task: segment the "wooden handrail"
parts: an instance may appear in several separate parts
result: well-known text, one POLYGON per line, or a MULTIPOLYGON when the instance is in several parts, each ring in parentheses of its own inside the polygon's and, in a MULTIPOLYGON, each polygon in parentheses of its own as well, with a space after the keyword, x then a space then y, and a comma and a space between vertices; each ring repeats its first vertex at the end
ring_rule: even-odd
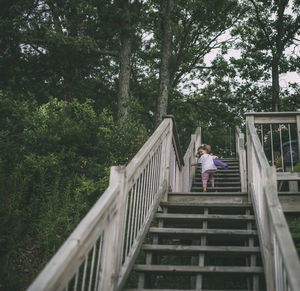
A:
POLYGON ((295 291, 300 289, 300 263, 281 205, 279 201, 276 185, 276 175, 275 168, 269 165, 265 155, 254 125, 253 114, 250 119, 248 115, 246 124, 247 128, 248 173, 248 180, 250 193, 253 204, 257 222, 260 243, 265 270, 267 290, 271 291, 290 290, 295 291))
POLYGON ((180 143, 179 138, 178 131, 175 119, 176 118, 172 115, 167 115, 163 116, 163 119, 166 118, 171 118, 173 122, 173 143, 175 150, 176 154, 176 158, 179 166, 180 168, 184 166, 184 160, 180 143))
MULTIPOLYGON (((89 290, 92 285, 95 290, 112 291, 118 291, 122 289, 152 220, 154 214, 161 200, 166 199, 170 187, 176 191, 180 191, 185 187, 190 187, 191 181, 185 177, 191 173, 191 165, 184 162, 174 118, 173 116, 166 116, 159 126, 127 166, 112 167, 111 170, 109 186, 96 203, 29 287, 27 291, 54 290, 70 290, 81 284, 80 288, 89 290)), ((184 156, 190 160, 194 155, 194 150, 184 156)), ((199 140, 199 134, 192 144, 193 150, 199 140)))
POLYGON ((246 118, 250 116, 254 116, 254 124, 273 123, 280 123, 278 122, 287 123, 296 123, 297 121, 297 117, 300 117, 300 112, 298 111, 294 111, 296 112, 249 112, 245 113, 246 118))

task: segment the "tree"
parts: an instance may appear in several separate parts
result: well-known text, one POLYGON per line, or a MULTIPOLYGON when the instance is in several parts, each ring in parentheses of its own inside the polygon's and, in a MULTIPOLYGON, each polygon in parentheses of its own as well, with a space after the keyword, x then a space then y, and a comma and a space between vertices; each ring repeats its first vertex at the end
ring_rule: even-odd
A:
POLYGON ((157 125, 162 121, 162 117, 167 113, 168 95, 170 83, 170 62, 172 51, 172 25, 171 21, 172 13, 174 6, 174 0, 164 0, 161 2, 162 20, 162 33, 163 37, 162 41, 161 58, 160 73, 159 92, 157 105, 156 120, 157 125))
MULTIPOLYGON (((245 12, 243 8, 239 6, 236 0, 232 0, 222 1, 217 0, 209 2, 203 1, 178 1, 174 7, 172 15, 172 34, 173 42, 168 60, 169 60, 168 74, 164 74, 169 78, 169 89, 176 90, 178 86, 189 82, 190 79, 200 79, 203 70, 209 70, 213 68, 205 66, 204 60, 205 56, 213 50, 219 48, 226 51, 232 40, 228 39, 221 41, 219 39, 237 20, 245 12)), ((165 108, 164 112, 167 112, 167 102, 164 103, 165 108)), ((165 21, 169 18, 166 17, 162 19, 165 21)), ((162 80, 161 71, 160 72, 160 80, 162 80)), ((159 35, 157 32, 155 35, 159 35)))
POLYGON ((130 77, 131 69, 130 62, 131 52, 130 23, 130 8, 128 0, 122 0, 121 2, 123 14, 122 17, 122 22, 120 36, 121 41, 120 56, 119 82, 118 95, 118 121, 120 125, 128 118, 128 114, 127 101, 129 96, 130 88, 130 77))
MULTIPOLYGON (((272 89, 272 111, 278 111, 280 107, 280 90, 279 77, 280 73, 288 70, 287 57, 283 54, 287 48, 294 44, 295 36, 299 33, 300 25, 300 16, 299 11, 300 5, 299 1, 278 0, 264 1, 258 1, 250 0, 252 5, 252 9, 249 9, 248 17, 242 28, 239 31, 243 42, 239 46, 244 49, 245 55, 254 59, 259 62, 264 69, 271 69, 272 89), (287 12, 288 8, 293 11, 293 15, 287 12)), ((242 2, 246 5, 250 3, 242 2)))

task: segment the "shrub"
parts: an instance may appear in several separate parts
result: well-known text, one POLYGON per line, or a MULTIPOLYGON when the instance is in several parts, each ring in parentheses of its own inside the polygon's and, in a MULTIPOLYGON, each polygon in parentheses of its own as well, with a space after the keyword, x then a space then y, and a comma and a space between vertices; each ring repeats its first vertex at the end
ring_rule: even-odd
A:
POLYGON ((0 149, 1 229, 2 236, 0 241, 1 253, 0 284, 7 290, 15 290, 24 288, 28 285, 88 211, 108 185, 110 166, 118 164, 126 164, 135 154, 147 138, 147 131, 136 122, 129 120, 123 128, 116 125, 109 110, 104 110, 99 114, 95 109, 94 104, 90 99, 82 103, 75 100, 71 102, 59 101, 54 98, 47 103, 40 106, 35 101, 12 101, 0 95, 0 149))

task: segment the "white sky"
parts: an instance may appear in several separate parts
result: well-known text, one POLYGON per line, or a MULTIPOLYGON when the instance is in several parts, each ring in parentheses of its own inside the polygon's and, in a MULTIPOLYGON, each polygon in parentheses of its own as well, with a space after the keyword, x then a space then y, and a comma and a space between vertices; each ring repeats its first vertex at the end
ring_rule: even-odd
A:
MULTIPOLYGON (((280 74, 280 86, 283 90, 289 88, 288 83, 300 83, 300 75, 296 72, 289 72, 285 74, 280 74)), ((220 49, 214 49, 211 53, 207 54, 204 59, 206 66, 210 66, 212 61, 220 51, 220 49)), ((193 90, 188 88, 186 89, 181 86, 181 91, 188 94, 195 90, 202 88, 206 85, 201 83, 200 84, 199 80, 193 80, 190 82, 196 84, 196 86, 193 90)), ((294 54, 300 57, 300 43, 298 47, 294 46, 293 46, 289 48, 285 51, 285 54, 288 55, 294 54)), ((224 56, 227 61, 230 57, 239 58, 241 54, 239 50, 236 50, 232 49, 230 50, 229 50, 228 54, 224 56)), ((295 12, 294 14, 291 8, 293 1, 294 0, 290 0, 288 9, 286 9, 285 14, 287 14, 292 15, 295 19, 295 12)), ((224 41, 230 38, 230 33, 229 31, 220 36, 219 41, 224 41)), ((296 36, 299 38, 299 35, 296 36)), ((271 85, 271 81, 270 79, 270 83, 271 85)), ((292 91, 292 89, 288 90, 292 91)))
MULTIPOLYGON (((291 82, 295 82, 300 83, 300 75, 296 72, 289 72, 285 74, 280 74, 280 84, 281 88, 288 88, 288 83, 291 82)), ((209 66, 214 58, 215 58, 218 52, 216 50, 206 55, 204 59, 206 64, 209 66)), ((230 49, 228 55, 224 56, 227 61, 230 57, 239 58, 241 55, 240 51, 232 49, 230 49)), ((300 56, 300 46, 299 46, 295 49, 294 53, 299 56, 300 56)), ((285 51, 288 55, 292 53, 293 49, 289 49, 285 51)))

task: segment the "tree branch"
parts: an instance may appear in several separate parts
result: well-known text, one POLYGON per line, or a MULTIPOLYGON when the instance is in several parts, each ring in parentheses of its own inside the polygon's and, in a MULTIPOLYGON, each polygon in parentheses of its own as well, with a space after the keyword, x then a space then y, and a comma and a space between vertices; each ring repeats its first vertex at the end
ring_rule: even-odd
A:
POLYGON ((273 45, 271 40, 266 30, 266 28, 260 17, 259 10, 258 6, 256 5, 255 0, 250 0, 254 7, 255 8, 256 16, 258 23, 264 34, 266 38, 268 43, 269 43, 270 48, 273 52, 273 45))
POLYGON ((96 52, 96 53, 100 55, 104 55, 109 56, 117 57, 119 56, 119 52, 117 51, 115 51, 103 50, 98 49, 94 51, 96 52))
POLYGON ((42 55, 45 55, 44 52, 43 52, 37 47, 33 44, 30 43, 29 45, 37 52, 42 55))

